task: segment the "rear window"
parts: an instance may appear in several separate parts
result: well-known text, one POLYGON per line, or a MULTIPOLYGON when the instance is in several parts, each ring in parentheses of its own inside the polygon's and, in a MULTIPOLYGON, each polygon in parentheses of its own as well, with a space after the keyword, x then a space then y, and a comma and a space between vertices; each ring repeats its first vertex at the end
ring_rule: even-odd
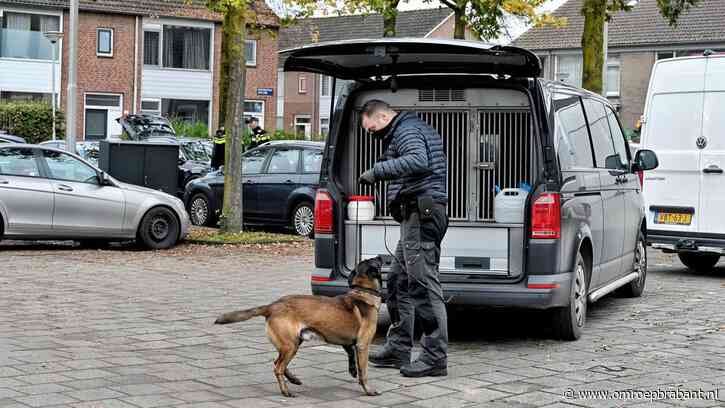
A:
POLYGON ((303 151, 303 171, 306 173, 319 173, 321 169, 322 157, 322 150, 311 150, 307 149, 303 151))
POLYGON ((569 97, 564 99, 557 98, 556 127, 556 137, 557 149, 559 157, 560 165, 563 170, 574 168, 593 168, 592 152, 584 114, 578 97, 569 97))
POLYGON ((695 141, 700 134, 702 126, 703 104, 703 93, 658 94, 652 98, 648 116, 645 124, 646 132, 646 137, 644 141, 646 148, 654 150, 693 150, 697 149, 695 141))

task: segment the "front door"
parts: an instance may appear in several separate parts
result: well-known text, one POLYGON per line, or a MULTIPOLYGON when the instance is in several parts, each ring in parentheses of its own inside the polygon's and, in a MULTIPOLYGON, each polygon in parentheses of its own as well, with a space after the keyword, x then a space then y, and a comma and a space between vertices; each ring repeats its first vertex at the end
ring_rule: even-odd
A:
POLYGON ((72 237, 113 237, 121 234, 123 223, 125 204, 123 192, 119 188, 112 186, 100 186, 96 170, 69 154, 56 151, 44 150, 43 154, 55 196, 55 202, 53 214, 53 235, 72 237))
POLYGON ((10 148, 0 148, 0 210, 6 224, 4 234, 35 234, 46 235, 50 233, 52 227, 53 191, 50 182, 45 178, 41 177, 41 172, 35 149, 14 147, 10 148))
POLYGON ((108 116, 108 110, 102 109, 86 109, 85 128, 85 140, 102 140, 107 138, 108 134, 107 130, 108 116))
POLYGON ((604 104, 594 99, 584 99, 583 103, 585 108, 594 154, 595 165, 599 173, 604 218, 602 255, 600 267, 601 272, 598 279, 593 279, 591 287, 595 288, 603 285, 611 281, 620 275, 622 270, 622 258, 625 234, 625 212, 624 193, 621 189, 621 176, 613 169, 607 168, 608 161, 616 155, 604 104))
POLYGON ((261 218, 278 222, 285 222, 287 218, 288 199, 291 194, 298 186, 300 181, 299 166, 300 149, 289 147, 277 147, 270 158, 266 173, 259 177, 258 186, 259 199, 258 204, 258 213, 261 218))
POLYGON ((245 154, 242 161, 242 172, 243 190, 242 194, 243 208, 243 216, 252 220, 259 218, 258 210, 259 188, 259 180, 264 170, 267 159, 272 149, 268 148, 261 148, 252 150, 245 154))

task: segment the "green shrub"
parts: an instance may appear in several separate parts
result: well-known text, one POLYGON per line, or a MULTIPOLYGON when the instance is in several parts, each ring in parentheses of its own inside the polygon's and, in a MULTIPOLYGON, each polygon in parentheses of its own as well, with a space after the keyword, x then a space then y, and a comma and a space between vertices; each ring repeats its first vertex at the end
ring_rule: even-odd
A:
MULTIPOLYGON (((47 102, 11 102, 9 103, 0 103, 0 130, 3 130, 10 134, 25 138, 27 142, 35 144, 52 139, 52 106, 47 102)), ((62 112, 56 110, 56 132, 58 138, 64 138, 64 116, 62 112)))
POLYGON ((176 133, 178 137, 201 138, 209 138, 209 132, 208 125, 201 121, 191 123, 177 118, 170 118, 170 122, 176 133))
MULTIPOLYGON (((306 140, 304 135, 300 134, 292 133, 281 130, 277 130, 273 133, 272 138, 274 140, 306 140)), ((310 140, 315 141, 324 141, 327 139, 327 135, 321 134, 316 135, 312 135, 310 140)))

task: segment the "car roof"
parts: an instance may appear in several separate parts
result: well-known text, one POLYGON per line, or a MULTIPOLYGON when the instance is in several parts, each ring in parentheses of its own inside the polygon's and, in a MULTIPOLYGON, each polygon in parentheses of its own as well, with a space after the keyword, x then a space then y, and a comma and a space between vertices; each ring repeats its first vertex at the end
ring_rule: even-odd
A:
POLYGON ((285 146, 309 147, 316 148, 324 148, 325 143, 323 142, 312 141, 294 140, 277 140, 273 141, 267 142, 257 147, 285 146))

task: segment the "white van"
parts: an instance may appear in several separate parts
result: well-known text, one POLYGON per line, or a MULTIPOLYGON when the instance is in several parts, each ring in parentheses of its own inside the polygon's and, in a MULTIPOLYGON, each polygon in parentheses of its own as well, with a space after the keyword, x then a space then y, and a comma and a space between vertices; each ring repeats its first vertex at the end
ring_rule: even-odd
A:
POLYGON ((711 270, 725 250, 725 133, 725 55, 714 55, 707 50, 703 56, 660 60, 654 66, 649 85, 642 128, 641 148, 655 150, 659 159, 659 168, 644 174, 643 185, 647 214, 648 243, 667 252, 677 253, 684 264, 694 270, 711 270))

